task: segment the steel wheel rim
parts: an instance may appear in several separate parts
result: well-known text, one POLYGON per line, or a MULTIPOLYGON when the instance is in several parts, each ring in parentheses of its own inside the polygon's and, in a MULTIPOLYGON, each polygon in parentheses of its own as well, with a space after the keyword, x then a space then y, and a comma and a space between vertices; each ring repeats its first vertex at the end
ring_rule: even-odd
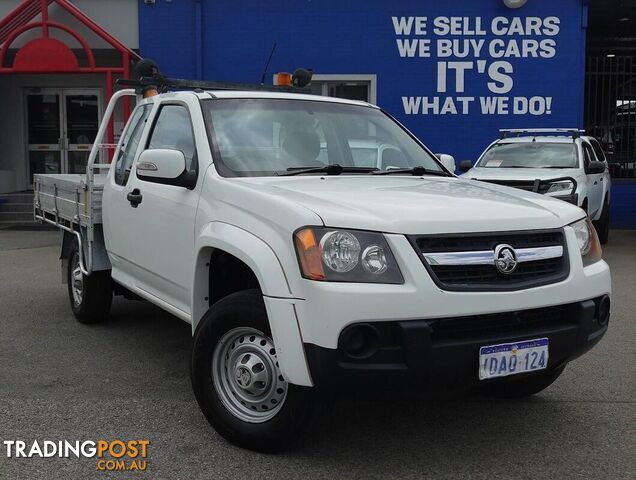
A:
POLYGON ((82 303, 83 295, 83 285, 84 281, 80 266, 79 257, 79 253, 76 251, 72 259, 71 268, 71 288, 73 296, 74 301, 76 305, 80 305, 82 303))
POLYGON ((212 368, 214 387, 224 406, 237 418, 250 423, 263 423, 274 417, 282 409, 289 388, 280 371, 273 341, 263 333, 253 328, 242 327, 228 331, 221 339, 215 348, 212 361, 212 368))

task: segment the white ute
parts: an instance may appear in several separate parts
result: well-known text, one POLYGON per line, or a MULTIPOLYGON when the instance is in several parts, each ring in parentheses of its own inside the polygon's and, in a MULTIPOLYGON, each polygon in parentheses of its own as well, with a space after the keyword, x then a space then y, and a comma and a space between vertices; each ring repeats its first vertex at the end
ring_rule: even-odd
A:
POLYGON ((600 144, 595 138, 583 135, 585 131, 563 128, 542 128, 537 129, 501 129, 501 138, 489 145, 472 168, 469 161, 461 162, 460 167, 468 178, 532 191, 573 203, 585 210, 596 227, 601 243, 605 244, 608 240, 610 223, 611 180, 606 157, 600 144))
POLYGON ((505 398, 533 395, 549 386, 571 361, 596 345, 608 328, 611 284, 595 230, 582 209, 545 195, 458 178, 411 133, 376 106, 360 102, 294 93, 220 90, 164 93, 138 102, 116 148, 112 164, 98 164, 98 149, 116 100, 136 91, 119 90, 111 100, 89 160, 87 175, 35 175, 35 216, 64 229, 62 256, 72 311, 80 322, 91 323, 106 319, 114 295, 145 299, 192 325, 191 379, 196 398, 207 419, 222 436, 243 447, 263 451, 279 450, 294 441, 312 416, 317 392, 327 389, 473 389, 505 398), (372 166, 351 148, 362 144, 383 146, 372 166))

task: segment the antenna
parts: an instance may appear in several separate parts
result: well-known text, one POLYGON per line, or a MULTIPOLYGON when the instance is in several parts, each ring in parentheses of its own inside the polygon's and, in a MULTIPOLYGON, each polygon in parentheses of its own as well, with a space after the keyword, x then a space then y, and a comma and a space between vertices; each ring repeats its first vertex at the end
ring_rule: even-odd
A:
POLYGON ((274 42, 267 61, 262 74, 261 79, 261 85, 264 85, 267 72, 269 65, 274 53, 277 46, 277 42, 274 42))

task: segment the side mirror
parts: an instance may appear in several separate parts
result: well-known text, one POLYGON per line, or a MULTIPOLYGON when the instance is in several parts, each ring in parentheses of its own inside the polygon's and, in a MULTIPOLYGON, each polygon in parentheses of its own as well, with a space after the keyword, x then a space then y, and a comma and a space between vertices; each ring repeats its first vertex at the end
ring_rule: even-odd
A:
POLYGON ((191 189, 196 183, 196 172, 186 170, 186 160, 182 151, 170 149, 150 149, 142 152, 138 158, 136 167, 137 177, 141 180, 157 183, 179 186, 191 189))
POLYGON ((587 174, 601 174, 605 172, 606 168, 606 166, 604 162, 597 161, 593 161, 588 164, 586 171, 587 174))
POLYGON ((454 173, 456 169, 455 160, 453 156, 446 154, 436 154, 443 166, 451 172, 454 173))
POLYGON ((472 162, 469 160, 463 160, 462 162, 461 160, 459 167, 462 172, 466 172, 470 170, 472 167, 472 162))

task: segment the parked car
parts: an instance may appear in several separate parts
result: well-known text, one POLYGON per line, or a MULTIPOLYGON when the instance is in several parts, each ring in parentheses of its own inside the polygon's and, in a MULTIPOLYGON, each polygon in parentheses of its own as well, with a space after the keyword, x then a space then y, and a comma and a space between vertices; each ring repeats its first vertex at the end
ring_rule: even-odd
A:
POLYGON ((576 129, 521 129, 519 130, 501 130, 502 137, 489 145, 472 167, 470 160, 461 162, 460 167, 466 177, 476 180, 513 187, 542 194, 570 202, 582 208, 595 225, 601 244, 608 241, 610 222, 611 180, 605 154, 596 138, 581 135, 582 132, 576 129))
POLYGON ((262 451, 279 450, 293 442, 313 414, 317 392, 326 389, 475 389, 502 398, 524 397, 544 390, 561 375, 567 364, 600 342, 608 327, 611 288, 609 267, 602 259, 597 234, 582 209, 550 197, 456 177, 418 139, 379 108, 362 102, 285 92, 215 90, 162 93, 139 102, 126 126, 110 166, 93 163, 117 99, 135 94, 135 90, 121 90, 110 101, 84 175, 35 175, 35 216, 65 230, 61 251, 72 312, 81 323, 93 323, 107 319, 113 295, 145 299, 192 325, 191 378, 195 396, 206 418, 222 436, 241 446, 262 451), (384 169, 360 160, 354 149, 360 140, 390 147, 405 165, 387 161, 384 169), (369 139, 360 138, 359 124, 365 124, 369 139), (324 141, 327 158, 317 161, 324 141))
MULTIPOLYGON (((399 147, 393 145, 371 140, 362 140, 350 139, 348 143, 355 166, 374 168, 381 170, 388 170, 405 168, 409 168, 410 162, 404 155, 399 147)), ((451 172, 456 170, 454 157, 447 154, 436 154, 443 166, 451 172)), ((321 152, 317 160, 325 165, 329 164, 326 143, 321 143, 321 152)))

